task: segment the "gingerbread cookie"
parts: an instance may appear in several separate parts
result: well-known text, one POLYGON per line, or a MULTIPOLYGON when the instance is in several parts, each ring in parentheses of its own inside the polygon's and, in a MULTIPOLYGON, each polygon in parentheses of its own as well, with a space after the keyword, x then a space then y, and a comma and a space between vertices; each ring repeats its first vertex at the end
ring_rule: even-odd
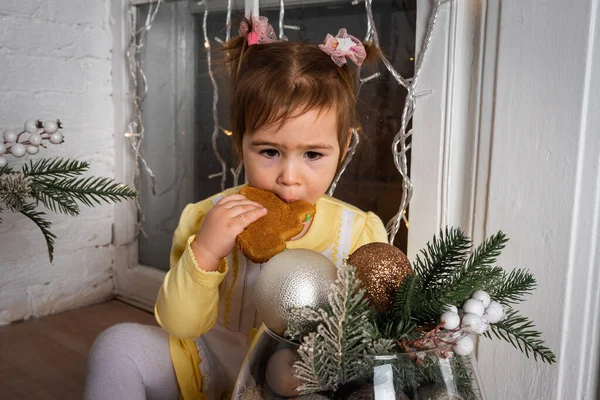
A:
POLYGON ((267 215, 252 223, 241 233, 237 237, 237 242, 248 259, 256 263, 262 263, 286 249, 286 242, 303 231, 303 222, 313 218, 316 212, 315 206, 302 200, 287 203, 271 192, 247 186, 241 189, 240 193, 248 199, 259 203, 269 210, 267 215))

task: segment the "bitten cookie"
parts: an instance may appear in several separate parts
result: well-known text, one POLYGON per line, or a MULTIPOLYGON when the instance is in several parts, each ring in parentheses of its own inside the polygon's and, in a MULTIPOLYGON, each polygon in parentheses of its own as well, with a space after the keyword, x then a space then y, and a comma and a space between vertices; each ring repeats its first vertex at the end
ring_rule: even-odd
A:
POLYGON ((285 250, 286 246, 285 242, 302 232, 303 228, 302 222, 314 217, 316 210, 315 206, 302 200, 287 203, 271 192, 251 187, 245 186, 239 192, 248 199, 257 202, 264 206, 268 211, 267 215, 252 223, 241 233, 237 237, 237 242, 248 259, 256 263, 261 263, 265 262, 275 255, 285 250))

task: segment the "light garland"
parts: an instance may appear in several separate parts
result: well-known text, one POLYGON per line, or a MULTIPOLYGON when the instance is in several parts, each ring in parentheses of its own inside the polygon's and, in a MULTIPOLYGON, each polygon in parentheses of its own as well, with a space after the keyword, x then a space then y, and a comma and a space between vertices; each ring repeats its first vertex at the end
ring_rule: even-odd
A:
MULTIPOLYGON (((145 135, 142 113, 142 105, 148 91, 147 79, 138 56, 145 43, 146 38, 163 0, 157 0, 155 5, 150 4, 144 25, 137 30, 137 7, 131 2, 128 9, 130 28, 130 40, 126 52, 126 58, 130 75, 131 85, 132 110, 127 132, 123 134, 128 140, 133 152, 135 165, 134 180, 135 190, 140 193, 141 165, 145 169, 151 181, 152 194, 156 194, 155 175, 142 153, 141 148, 145 135)), ((147 236, 143 228, 145 218, 138 194, 135 199, 138 217, 136 229, 136 237, 141 232, 146 238, 147 236)))
MULTIPOLYGON (((412 118, 415 110, 417 97, 427 94, 432 92, 416 93, 417 80, 423 64, 424 57, 426 56, 439 13, 439 9, 442 4, 451 0, 435 0, 430 14, 426 34, 423 40, 422 49, 417 58, 413 77, 409 79, 403 78, 380 52, 380 57, 386 68, 392 75, 397 82, 407 90, 407 94, 403 111, 400 129, 393 139, 392 150, 395 165, 403 179, 402 199, 397 213, 386 225, 389 243, 393 244, 402 220, 408 228, 408 220, 406 216, 406 211, 413 194, 413 186, 408 173, 407 153, 411 147, 406 143, 408 138, 412 135, 412 129, 408 131, 408 124, 412 118)), ((364 41, 372 41, 377 48, 379 48, 379 40, 374 21, 372 9, 372 0, 365 0, 365 7, 367 15, 367 33, 364 41)), ((354 0, 353 4, 359 3, 354 0)))
MULTIPOLYGON (((218 108, 219 92, 217 83, 212 70, 211 45, 208 36, 207 28, 208 10, 208 5, 205 0, 204 3, 203 23, 202 28, 204 39, 204 45, 206 52, 208 74, 213 88, 213 98, 212 109, 213 117, 212 148, 215 155, 221 166, 221 172, 212 174, 208 177, 221 177, 221 191, 225 191, 225 186, 227 175, 227 164, 218 150, 217 140, 220 128, 218 117, 218 108)), ((228 13, 228 20, 230 17, 228 13)))

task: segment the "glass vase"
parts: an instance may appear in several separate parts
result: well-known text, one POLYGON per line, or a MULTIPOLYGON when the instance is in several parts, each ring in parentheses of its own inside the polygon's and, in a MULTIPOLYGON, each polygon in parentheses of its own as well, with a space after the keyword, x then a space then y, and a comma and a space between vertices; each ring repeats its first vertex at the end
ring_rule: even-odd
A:
POLYGON ((305 392, 296 390, 303 382, 296 378, 293 365, 299 358, 297 352, 299 345, 277 335, 263 326, 257 335, 239 374, 232 398, 236 400, 286 399, 290 398, 309 400, 333 399, 358 400, 484 400, 485 396, 479 382, 477 367, 473 356, 455 356, 449 346, 415 352, 384 355, 358 355, 351 358, 352 370, 335 387, 305 392))

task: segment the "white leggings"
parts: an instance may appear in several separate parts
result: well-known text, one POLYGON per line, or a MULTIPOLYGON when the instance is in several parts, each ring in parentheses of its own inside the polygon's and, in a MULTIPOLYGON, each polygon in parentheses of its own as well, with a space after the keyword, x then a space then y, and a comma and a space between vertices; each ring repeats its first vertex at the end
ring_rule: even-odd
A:
POLYGON ((163 400, 178 399, 179 391, 170 356, 168 334, 159 327, 143 325, 132 323, 123 323, 112 326, 101 333, 95 341, 89 353, 86 381, 83 400, 141 400, 145 399, 156 400, 163 400))

